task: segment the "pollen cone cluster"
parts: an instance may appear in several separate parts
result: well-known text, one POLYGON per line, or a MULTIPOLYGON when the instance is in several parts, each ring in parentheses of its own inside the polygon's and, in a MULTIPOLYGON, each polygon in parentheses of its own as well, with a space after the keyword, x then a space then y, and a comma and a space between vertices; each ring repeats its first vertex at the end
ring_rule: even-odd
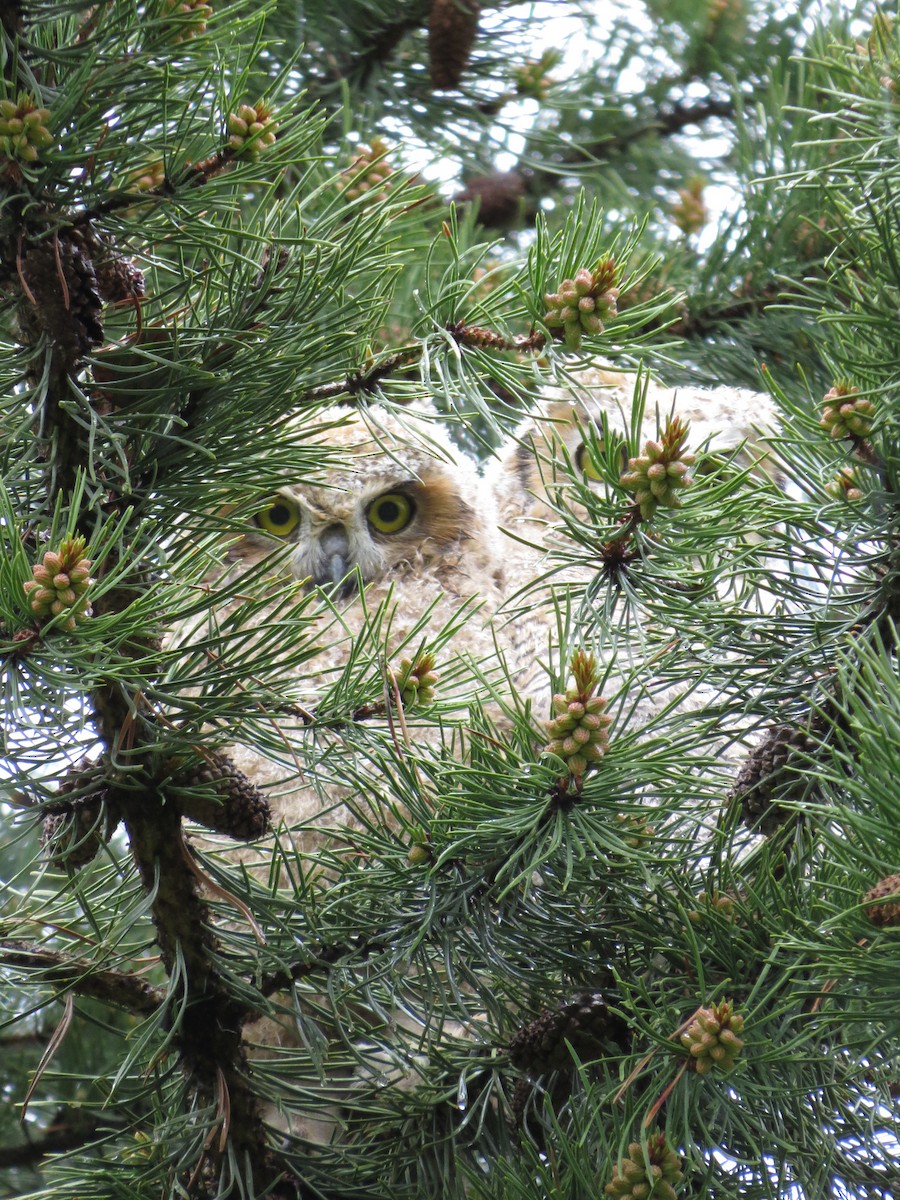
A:
POLYGON ((92 609, 86 594, 93 581, 90 576, 91 561, 85 557, 86 543, 82 536, 66 537, 57 551, 46 551, 41 562, 32 567, 33 579, 23 585, 31 609, 38 618, 48 619, 67 612, 63 627, 70 631, 90 616, 92 609))
POLYGON ((629 470, 620 477, 621 486, 632 493, 643 520, 649 520, 660 506, 672 508, 680 507, 682 502, 680 493, 693 482, 688 470, 696 458, 685 450, 689 426, 678 418, 670 419, 659 441, 647 441, 642 455, 629 459, 629 470))
POLYGON ((600 334, 603 330, 605 321, 616 316, 619 290, 616 286, 617 274, 613 258, 600 261, 593 271, 581 267, 572 279, 564 279, 557 292, 545 294, 544 299, 547 309, 544 318, 544 323, 574 351, 580 348, 583 334, 600 334))
POLYGON ((690 1053, 696 1072, 704 1075, 717 1066, 723 1072, 730 1071, 744 1045, 743 1040, 738 1036, 744 1029, 744 1017, 734 1012, 732 1002, 724 1001, 715 1006, 701 1008, 680 1039, 683 1046, 690 1053))
POLYGON ((435 657, 425 651, 414 660, 402 657, 397 679, 398 686, 403 704, 407 707, 426 706, 432 703, 435 697, 435 688, 440 678, 435 672, 435 657))
POLYGON ((651 1133, 647 1139, 646 1150, 639 1142, 629 1143, 627 1156, 620 1159, 613 1171, 612 1179, 604 1189, 605 1194, 615 1200, 675 1200, 675 1188, 682 1179, 681 1158, 668 1144, 663 1133, 651 1133))
POLYGON ((272 119, 271 111, 263 101, 253 106, 245 104, 241 106, 227 117, 228 143, 235 154, 255 161, 259 159, 276 140, 277 126, 272 119))
POLYGON ((864 439, 868 436, 876 412, 875 405, 869 400, 860 396, 857 389, 846 383, 841 382, 836 384, 823 398, 823 408, 820 426, 835 440, 850 438, 864 439))
POLYGON ((554 694, 552 702, 555 715, 546 725, 550 740, 544 751, 565 760, 570 773, 579 788, 583 776, 590 766, 597 763, 606 753, 608 742, 608 728, 612 720, 602 713, 607 701, 593 694, 597 681, 595 657, 579 650, 572 658, 572 667, 575 683, 563 693, 554 694))

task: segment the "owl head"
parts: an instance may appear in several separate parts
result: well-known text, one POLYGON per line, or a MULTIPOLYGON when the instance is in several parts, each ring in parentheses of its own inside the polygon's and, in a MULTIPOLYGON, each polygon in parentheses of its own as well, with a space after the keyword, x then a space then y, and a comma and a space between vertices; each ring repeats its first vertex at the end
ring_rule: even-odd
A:
POLYGON ((364 582, 430 573, 444 586, 463 575, 485 570, 492 556, 494 521, 487 493, 470 458, 454 447, 446 428, 426 409, 397 415, 375 405, 352 413, 345 422, 335 426, 333 418, 312 434, 312 441, 327 450, 332 464, 317 481, 289 480, 273 495, 262 498, 249 529, 231 553, 253 563, 281 548, 288 551, 282 558, 293 578, 350 596, 359 578, 364 582))
POLYGON ((747 390, 725 387, 710 389, 666 387, 645 375, 637 378, 599 366, 580 370, 567 388, 547 388, 536 416, 527 420, 517 432, 492 475, 502 521, 549 516, 548 503, 564 497, 574 478, 590 487, 598 487, 605 473, 614 477, 627 466, 627 457, 657 435, 671 414, 690 423, 689 449, 705 448, 728 456, 743 446, 738 457, 741 465, 765 464, 765 452, 760 445, 760 435, 776 428, 776 412, 769 396, 747 390))

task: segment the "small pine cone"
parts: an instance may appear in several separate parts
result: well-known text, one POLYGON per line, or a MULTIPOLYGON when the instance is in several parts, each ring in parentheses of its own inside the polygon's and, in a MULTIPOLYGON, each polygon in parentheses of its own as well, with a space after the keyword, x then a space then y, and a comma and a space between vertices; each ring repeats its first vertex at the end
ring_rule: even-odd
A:
POLYGON ((486 228, 505 230, 517 226, 522 218, 526 195, 526 180, 520 172, 496 172, 468 178, 464 189, 454 196, 454 201, 461 205, 478 201, 478 222, 486 228))
POLYGON ((417 656, 415 660, 402 657, 397 678, 397 683, 403 705, 407 707, 424 707, 433 703, 435 696, 435 689, 440 677, 434 672, 435 658, 431 653, 425 652, 417 656))
POLYGON ((46 551, 41 562, 32 567, 33 579, 25 583, 23 587, 32 610, 39 618, 50 619, 64 612, 68 614, 62 624, 63 629, 73 631, 77 624, 88 619, 92 612, 91 606, 86 594, 93 581, 90 576, 91 561, 85 557, 86 543, 82 536, 65 538, 57 551, 46 551))
POLYGON ((15 101, 8 99, 0 100, 0 152, 8 157, 25 162, 37 162, 41 150, 53 144, 54 139, 46 124, 51 116, 50 110, 38 106, 33 96, 21 91, 15 101))
POLYGON ((883 879, 868 891, 861 901, 866 907, 866 915, 873 924, 882 927, 900 927, 900 871, 883 879))
POLYGON ((268 800, 259 788, 224 754, 212 752, 188 768, 174 770, 172 784, 184 816, 210 829, 225 834, 239 840, 255 840, 265 835, 271 827, 271 811, 268 800))
POLYGON ((716 1066, 723 1072, 730 1071, 745 1043, 738 1035, 744 1030, 744 1018, 733 1010, 732 1002, 724 1001, 716 1006, 701 1008, 680 1038, 681 1043, 689 1053, 695 1070, 700 1074, 706 1074, 716 1066))
POLYGON ((643 520, 649 520, 660 506, 674 508, 680 507, 682 502, 680 492, 693 483, 689 470, 696 457, 684 450, 689 427, 678 419, 670 419, 659 441, 647 441, 642 455, 629 459, 629 470, 621 475, 619 484, 632 493, 643 520))
POLYGON ((580 349, 583 333, 598 334, 604 330, 604 321, 616 316, 619 290, 616 286, 617 274, 614 259, 608 258, 599 262, 593 271, 581 267, 572 279, 564 279, 557 293, 545 294, 544 299, 547 309, 543 319, 548 328, 572 350, 580 349))
POLYGON ((227 119, 228 143, 234 154, 254 161, 258 160, 275 141, 278 127, 272 119, 271 110, 264 102, 260 101, 254 106, 245 104, 240 106, 237 111, 230 114, 227 119))
POLYGON ((794 768, 804 766, 803 758, 812 754, 818 743, 807 731, 786 725, 777 725, 772 727, 766 736, 749 754, 737 776, 730 793, 730 799, 741 799, 744 823, 770 835, 794 817, 794 813, 781 805, 786 801, 801 801, 807 797, 809 786, 808 777, 799 773, 794 768))
POLYGON ((55 799, 47 808, 43 821, 41 844, 48 861, 56 868, 78 869, 92 861, 100 847, 108 840, 117 822, 113 814, 113 806, 103 770, 85 759, 71 769, 59 785, 55 799))
POLYGON ((618 827, 615 831, 629 849, 637 849, 646 848, 646 844, 655 836, 655 828, 644 819, 636 815, 620 813, 615 815, 618 827))
POLYGON ((469 60, 476 38, 481 5, 477 0, 431 0, 428 40, 431 83, 436 90, 450 90, 458 87, 469 60))
POLYGON ((585 993, 573 1002, 556 1009, 546 1008, 533 1020, 518 1030, 508 1044, 511 1064, 536 1076, 556 1070, 566 1070, 572 1068, 572 1059, 566 1044, 568 1042, 579 1056, 588 1056, 597 1048, 614 1024, 602 996, 598 993, 585 993))
POLYGON ((612 1178, 604 1190, 607 1196, 621 1200, 675 1200, 675 1189, 682 1179, 682 1160, 676 1151, 669 1146, 662 1132, 648 1134, 646 1149, 638 1142, 629 1143, 627 1157, 621 1158, 613 1170, 612 1178))
POLYGON ((845 382, 839 382, 824 396, 822 416, 819 425, 835 440, 847 438, 863 439, 868 436, 876 411, 875 405, 869 400, 860 396, 858 390, 845 382))

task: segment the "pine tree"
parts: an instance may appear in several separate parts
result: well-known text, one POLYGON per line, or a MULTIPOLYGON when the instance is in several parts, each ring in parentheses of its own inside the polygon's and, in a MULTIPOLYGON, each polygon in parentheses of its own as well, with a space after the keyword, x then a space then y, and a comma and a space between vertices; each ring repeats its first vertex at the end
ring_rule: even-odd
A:
MULTIPOLYGON (((898 1090, 900 775, 900 371, 897 354, 900 25, 874 5, 817 14, 773 3, 482 5, 463 0, 284 4, 1 0, 3 94, 0 98, 0 350, 2 434, 0 649, 4 693, 0 932, 0 1188, 30 1197, 285 1197, 891 1197, 900 1174, 898 1090), (771 392, 782 415, 765 476, 709 455, 668 508, 640 500, 641 473, 660 456, 633 445, 631 474, 559 501, 544 589, 515 603, 555 608, 551 713, 514 702, 497 663, 461 665, 469 704, 441 694, 440 663, 408 661, 386 702, 380 611, 357 634, 349 669, 308 704, 297 681, 324 635, 320 599, 258 572, 233 596, 217 581, 225 548, 288 472, 313 478, 328 458, 304 431, 374 401, 400 412, 432 397, 467 451, 486 458, 547 385, 593 359, 652 368, 671 383, 731 383, 771 392), (286 730, 302 769, 357 786, 359 827, 310 855, 280 840, 267 878, 246 870, 236 849, 270 832, 270 801, 222 756, 235 741, 277 757, 286 730), (642 629, 658 686, 682 693, 640 729, 633 717, 638 676, 606 695, 603 647, 634 626, 642 629), (576 330, 557 303, 564 280, 603 281, 615 303, 576 330), (291 1023, 297 1035, 264 1060, 248 1055, 245 1030, 261 1014, 291 1023), (329 1137, 285 1136, 276 1112, 318 1113, 329 1137), (165 637, 213 610, 223 618, 185 653, 165 637), (544 9, 591 52, 583 64, 562 55, 544 9), (387 716, 418 699, 427 705, 403 741, 387 716), (553 576, 574 563, 591 583, 552 590, 553 576), (566 746, 576 723, 595 753, 566 746)), ((677 458, 682 432, 670 426, 663 448, 677 458)))

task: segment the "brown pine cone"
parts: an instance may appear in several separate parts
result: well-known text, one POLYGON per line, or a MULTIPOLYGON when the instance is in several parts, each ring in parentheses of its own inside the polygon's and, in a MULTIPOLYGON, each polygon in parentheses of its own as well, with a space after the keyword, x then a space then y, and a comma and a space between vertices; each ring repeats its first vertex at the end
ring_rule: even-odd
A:
POLYGON ((477 0, 432 0, 429 19, 429 52, 430 74, 433 87, 437 90, 450 90, 458 87, 469 60, 476 36, 481 5, 477 0))
POLYGON ((869 890, 863 898, 862 902, 866 907, 866 915, 873 924, 882 927, 900 927, 900 871, 883 879, 869 890))
POLYGON ((55 799, 48 805, 43 816, 41 844, 48 861, 56 868, 78 869, 93 860, 100 847, 109 839, 118 821, 111 795, 106 785, 106 776, 102 767, 85 758, 69 770, 58 786, 55 799))
POLYGON ((610 1016, 606 1003, 600 993, 585 993, 572 1002, 556 1009, 546 1008, 533 1020, 518 1030, 509 1043, 510 1060, 514 1066, 535 1075, 545 1074, 555 1070, 569 1070, 573 1065, 567 1041, 579 1056, 588 1056, 595 1051, 616 1022, 610 1016))
POLYGON ((214 831, 224 833, 238 840, 255 840, 265 835, 271 827, 271 810, 267 799, 260 789, 223 753, 207 752, 204 759, 196 762, 186 769, 182 768, 173 771, 172 785, 184 816, 214 831))
POLYGON ((776 725, 771 728, 763 740, 751 750, 736 778, 729 797, 741 800, 744 822, 766 834, 774 832, 796 815, 792 812, 780 806, 783 801, 801 801, 809 797, 810 778, 797 772, 805 765, 805 758, 814 752, 819 743, 807 731, 787 725, 776 725))

